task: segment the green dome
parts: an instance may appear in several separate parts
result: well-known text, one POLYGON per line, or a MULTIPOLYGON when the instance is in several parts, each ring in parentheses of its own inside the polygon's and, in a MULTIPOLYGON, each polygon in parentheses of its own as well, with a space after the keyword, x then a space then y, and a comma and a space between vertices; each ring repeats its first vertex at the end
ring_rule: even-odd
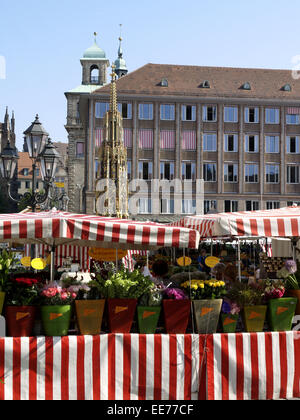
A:
POLYGON ((88 59, 106 59, 106 55, 104 51, 98 46, 96 42, 95 41, 94 45, 89 48, 84 52, 83 57, 83 58, 88 59))
POLYGON ((122 58, 118 58, 117 60, 116 58, 114 65, 115 63, 116 69, 117 70, 127 70, 127 68, 125 60, 122 58))

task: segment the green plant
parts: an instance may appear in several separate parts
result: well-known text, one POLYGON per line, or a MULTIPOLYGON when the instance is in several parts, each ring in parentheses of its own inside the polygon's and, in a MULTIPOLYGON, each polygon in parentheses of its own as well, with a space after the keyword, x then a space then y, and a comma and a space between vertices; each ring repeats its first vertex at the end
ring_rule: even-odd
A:
POLYGON ((2 290, 2 292, 6 291, 8 281, 10 277, 11 272, 11 268, 17 261, 17 260, 12 252, 4 249, 1 253, 0 258, 0 293, 2 290))
POLYGON ((251 285, 235 282, 227 292, 226 297, 232 302, 237 304, 240 308, 244 308, 245 306, 249 306, 260 305, 264 304, 265 292, 265 288, 263 284, 259 284, 251 285))
POLYGON ((34 278, 26 277, 19 277, 13 278, 6 282, 6 296, 5 301, 7 306, 29 306, 34 305, 38 303, 39 293, 38 280, 34 278))
POLYGON ((99 291, 104 298, 126 298, 139 299, 141 296, 149 291, 153 284, 150 278, 142 275, 139 270, 135 270, 132 272, 123 268, 116 273, 111 273, 108 275, 108 279, 104 279, 98 274, 96 277, 97 287, 99 291))
POLYGON ((139 306, 144 306, 149 307, 147 306, 154 307, 161 306, 162 301, 163 297, 162 292, 163 294, 163 289, 160 288, 156 285, 154 283, 147 293, 144 293, 141 297, 139 301, 139 306))

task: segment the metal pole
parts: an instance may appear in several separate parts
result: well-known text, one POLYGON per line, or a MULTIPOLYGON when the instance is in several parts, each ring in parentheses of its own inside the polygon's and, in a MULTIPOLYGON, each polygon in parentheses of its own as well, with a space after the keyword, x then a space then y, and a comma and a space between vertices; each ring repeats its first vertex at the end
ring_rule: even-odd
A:
POLYGON ((241 259, 240 244, 240 239, 238 239, 238 270, 239 282, 241 282, 241 259))
POLYGON ((53 246, 52 245, 51 250, 50 257, 51 255, 50 269, 50 282, 53 283, 54 281, 54 271, 55 267, 54 269, 55 253, 55 246, 53 246))

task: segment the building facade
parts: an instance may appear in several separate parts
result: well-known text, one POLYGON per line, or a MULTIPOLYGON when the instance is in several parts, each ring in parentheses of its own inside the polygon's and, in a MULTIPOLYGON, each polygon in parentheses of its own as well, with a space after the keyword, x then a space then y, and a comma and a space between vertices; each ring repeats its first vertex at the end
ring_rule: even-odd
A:
MULTIPOLYGON (((186 214, 193 214, 197 209, 197 180, 204 180, 204 211, 237 211, 276 208, 300 202, 300 81, 293 78, 291 70, 279 70, 206 67, 149 64, 122 77, 117 81, 118 105, 123 117, 124 143, 127 149, 128 165, 128 180, 138 179, 150 184, 153 179, 161 181, 189 181, 191 192, 187 198, 171 186, 171 195, 160 194, 155 205, 149 194, 141 198, 137 204, 139 218, 168 221, 186 214)), ((69 175, 75 173, 82 183, 81 195, 70 182, 69 195, 71 199, 70 208, 74 211, 95 212, 95 175, 98 167, 97 152, 103 140, 104 117, 109 105, 109 85, 104 85, 82 95, 79 100, 79 119, 76 123, 76 113, 68 107, 68 120, 72 122, 72 133, 69 127, 69 175), (76 138, 70 134, 80 133, 76 138)))

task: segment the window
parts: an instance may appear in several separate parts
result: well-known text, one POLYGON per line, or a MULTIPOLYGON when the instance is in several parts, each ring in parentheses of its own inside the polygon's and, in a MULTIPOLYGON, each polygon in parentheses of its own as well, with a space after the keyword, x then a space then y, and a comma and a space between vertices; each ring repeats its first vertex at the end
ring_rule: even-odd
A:
POLYGON ((174 214, 174 199, 161 199, 161 213, 164 214, 174 214))
POLYGON ((217 167, 216 163, 204 163, 203 168, 203 178, 205 182, 216 182, 217 180, 217 167))
POLYGON ((209 89, 210 87, 210 82, 207 80, 206 80, 202 82, 201 81, 200 88, 205 88, 209 89))
POLYGON ((241 87, 242 90, 251 90, 251 86, 249 82, 245 82, 241 87))
POLYGON ((148 180, 152 179, 153 169, 153 165, 151 161, 140 161, 139 164, 139 179, 148 180))
POLYGON ((245 164, 245 183, 258 183, 259 177, 259 166, 256 164, 245 164))
POLYGON ((286 124, 291 125, 299 125, 300 123, 300 115, 298 114, 287 114, 286 117, 286 124))
POLYGON ((204 214, 206 214, 210 212, 211 211, 216 211, 217 209, 217 201, 213 200, 204 200, 204 214))
POLYGON ((23 171, 23 175, 25 176, 29 176, 29 169, 28 168, 24 168, 23 171))
POLYGON ((246 201, 246 211, 255 211, 259 210, 259 202, 257 201, 246 201))
POLYGON ((268 153, 279 153, 279 146, 280 142, 279 140, 279 136, 266 136, 265 139, 265 152, 268 153))
POLYGON ((192 199, 186 199, 182 200, 182 213, 185 214, 194 214, 196 210, 196 200, 192 199))
POLYGON ((234 134, 225 134, 224 137, 224 151, 227 152, 237 152, 238 150, 238 135, 234 134))
POLYGON ((234 123, 238 122, 238 108, 236 107, 231 107, 225 106, 224 109, 224 122, 230 122, 234 123))
POLYGON ((100 80, 99 74, 100 74, 98 66, 94 65, 92 65, 90 69, 90 83, 93 84, 98 84, 100 80))
POLYGON ((266 183, 279 183, 279 165, 275 164, 267 164, 266 167, 266 183))
POLYGON ((30 181, 25 181, 25 188, 28 189, 30 188, 30 181))
POLYGON ((104 118, 105 114, 109 111, 109 106, 111 105, 109 103, 97 102, 95 106, 96 107, 95 112, 95 117, 98 118, 104 118))
POLYGON ((203 151, 216 151, 217 149, 217 135, 215 134, 203 134, 203 151))
POLYGON ((286 139, 287 150, 286 150, 288 154, 295 154, 300 153, 299 143, 299 139, 300 139, 298 136, 288 136, 286 139))
POLYGON ((267 201, 266 204, 267 210, 272 210, 281 208, 280 207, 280 202, 276 201, 267 201))
POLYGON ((280 112, 280 110, 278 109, 269 108, 265 109, 265 123, 268 124, 279 124, 280 112))
POLYGON ((245 138, 245 152, 250 153, 258 153, 259 151, 259 136, 257 135, 246 135, 245 138))
POLYGON ((217 120, 217 107, 215 106, 203 106, 203 111, 202 118, 204 122, 216 122, 217 120))
POLYGON ((168 87, 168 80, 165 78, 164 77, 161 81, 160 85, 163 87, 168 87))
POLYGON ((76 145, 76 157, 79 158, 83 158, 84 156, 84 143, 82 142, 77 142, 76 145))
POLYGON ((163 180, 173 180, 174 178, 174 174, 175 166, 174 162, 161 162, 160 165, 160 179, 163 180))
POLYGON ((292 202, 287 202, 287 206, 290 207, 291 206, 295 206, 295 205, 299 207, 300 206, 300 202, 296 202, 294 201, 292 202))
POLYGON ((245 122, 248 123, 259 123, 259 108, 247 108, 249 107, 245 108, 245 122))
POLYGON ((175 120, 175 105, 166 104, 162 104, 160 107, 160 112, 161 120, 175 120))
POLYGON ((238 201, 225 200, 224 203, 224 211, 227 212, 237 212, 238 210, 238 201))
POLYGON ((131 179, 132 171, 132 163, 129 159, 127 162, 127 177, 129 181, 131 179))
POLYGON ((132 104, 130 103, 119 103, 118 105, 118 109, 121 114, 123 119, 132 119, 132 104))
POLYGON ((182 165, 182 180, 193 180, 193 182, 196 178, 196 163, 194 162, 183 162, 182 165))
POLYGON ((238 164, 224 164, 224 182, 233 183, 238 182, 238 164))
POLYGON ((196 106, 187 105, 183 105, 182 108, 182 121, 196 121, 196 106))
POLYGON ((152 211, 152 202, 150 198, 140 198, 139 201, 139 213, 142 214, 150 214, 152 211))
POLYGON ((153 104, 149 103, 142 103, 140 104, 139 105, 139 119, 142 120, 153 120, 153 104))
POLYGON ((36 168, 36 176, 38 177, 40 175, 40 171, 39 168, 36 168))
POLYGON ((299 184, 299 166, 293 165, 288 165, 287 168, 287 183, 290 184, 299 184))

